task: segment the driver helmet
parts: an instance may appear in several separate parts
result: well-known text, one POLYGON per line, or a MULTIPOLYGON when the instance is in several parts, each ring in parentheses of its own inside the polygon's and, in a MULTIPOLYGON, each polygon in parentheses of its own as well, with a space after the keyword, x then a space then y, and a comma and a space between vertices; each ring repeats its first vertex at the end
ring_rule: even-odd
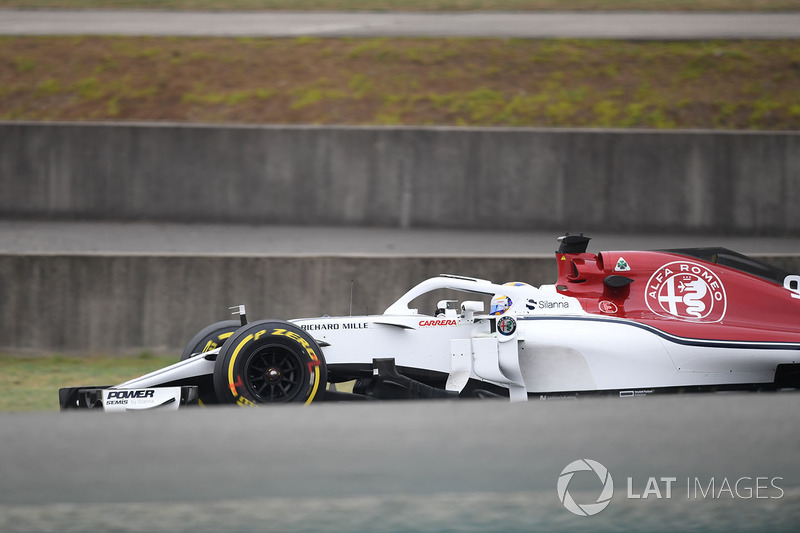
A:
POLYGON ((505 295, 497 295, 492 298, 491 302, 490 313, 492 315, 502 315, 512 306, 512 302, 511 298, 505 295))

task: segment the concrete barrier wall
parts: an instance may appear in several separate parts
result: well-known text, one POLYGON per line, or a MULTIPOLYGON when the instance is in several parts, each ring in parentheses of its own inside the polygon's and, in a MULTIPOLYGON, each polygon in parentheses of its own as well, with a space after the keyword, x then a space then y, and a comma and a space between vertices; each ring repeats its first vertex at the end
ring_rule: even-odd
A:
MULTIPOLYGON (((250 320, 266 318, 288 319, 313 316, 350 314, 351 288, 353 314, 379 314, 419 281, 444 273, 454 273, 505 282, 515 280, 552 284, 557 274, 554 258, 511 258, 355 257, 214 257, 115 255, 0 255, 0 351, 36 351, 120 353, 145 349, 180 352, 191 337, 206 325, 231 318, 228 307, 246 303, 250 320)), ((436 302, 448 295, 440 294, 419 302, 420 313, 433 314, 436 302)))
POLYGON ((293 224, 375 225, 399 227, 446 227, 607 231, 687 231, 789 234, 800 229, 800 133, 454 128, 246 126, 213 126, 157 124, 56 124, 0 122, 0 217, 56 218, 118 220, 251 222, 293 224))
MULTIPOLYGON (((293 257, 90 255, 6 255, 0 255, 0 352, 65 352, 122 354, 143 350, 179 353, 194 334, 208 324, 230 318, 228 307, 246 303, 249 319, 274 318, 284 319, 326 315, 349 315, 353 279, 352 314, 378 314, 418 282, 441 273, 468 275, 498 282, 524 281, 537 285, 556 281, 555 257, 372 257, 293 257)), ((800 255, 760 258, 788 271, 800 272, 800 255)), ((436 294, 416 304, 422 313, 430 314, 444 294, 436 294)))

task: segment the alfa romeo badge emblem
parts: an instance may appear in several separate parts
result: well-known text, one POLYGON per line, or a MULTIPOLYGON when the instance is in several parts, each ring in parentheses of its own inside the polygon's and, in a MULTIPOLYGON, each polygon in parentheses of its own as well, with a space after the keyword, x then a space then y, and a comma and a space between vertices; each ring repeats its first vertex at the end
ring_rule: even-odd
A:
POLYGON ((702 265, 687 261, 675 261, 662 266, 652 274, 645 290, 645 300, 648 307, 653 313, 663 317, 672 317, 684 320, 711 322, 719 322, 725 315, 727 302, 725 290, 722 281, 713 271, 702 265))
POLYGON ((508 316, 504 316, 498 320, 497 325, 497 330, 503 335, 508 336, 513 334, 516 330, 516 322, 513 317, 508 316))

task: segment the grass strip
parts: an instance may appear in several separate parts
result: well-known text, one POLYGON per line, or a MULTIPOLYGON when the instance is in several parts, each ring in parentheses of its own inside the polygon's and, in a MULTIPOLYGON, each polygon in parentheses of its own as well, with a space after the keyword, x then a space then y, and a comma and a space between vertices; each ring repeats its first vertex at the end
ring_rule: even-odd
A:
POLYGON ((117 384, 177 362, 177 357, 156 356, 148 353, 143 353, 135 357, 67 357, 59 355, 48 357, 13 357, 0 355, 0 412, 39 411, 53 411, 59 409, 58 388, 72 386, 97 386, 117 384))
POLYGON ((471 126, 757 129, 800 130, 800 41, 627 42, 594 40, 321 38, 289 38, 27 37, 0 37, 0 120, 140 120, 237 123, 384 125, 452 125, 471 126))

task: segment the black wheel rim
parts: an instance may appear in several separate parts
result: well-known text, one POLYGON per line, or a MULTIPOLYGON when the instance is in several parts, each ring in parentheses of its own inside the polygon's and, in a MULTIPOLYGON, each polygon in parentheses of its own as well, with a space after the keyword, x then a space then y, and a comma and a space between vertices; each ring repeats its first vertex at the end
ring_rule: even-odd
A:
POLYGON ((247 388, 258 402, 265 403, 288 402, 300 393, 303 387, 303 371, 302 360, 296 352, 286 346, 274 344, 259 348, 250 355, 246 363, 245 375, 247 388))

